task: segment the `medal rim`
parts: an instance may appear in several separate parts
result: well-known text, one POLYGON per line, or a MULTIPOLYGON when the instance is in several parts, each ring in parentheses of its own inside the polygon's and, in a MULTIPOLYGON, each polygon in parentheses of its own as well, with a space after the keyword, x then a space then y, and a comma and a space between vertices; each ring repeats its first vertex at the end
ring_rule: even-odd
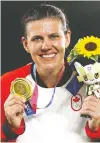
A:
MULTIPOLYGON (((13 96, 15 93, 15 95, 22 96, 26 99, 27 102, 28 100, 28 98, 29 100, 32 95, 33 91, 31 80, 30 82, 28 79, 24 78, 17 78, 13 81, 12 82, 10 88, 10 92, 13 96), (22 81, 22 83, 26 86, 24 82, 26 82, 27 85, 28 83, 29 88, 30 92, 29 90, 29 95, 25 97, 24 93, 23 95, 21 94, 19 94, 14 91, 14 87, 15 83, 19 82, 17 81, 22 81)), ((27 93, 27 90, 26 91, 27 93)))

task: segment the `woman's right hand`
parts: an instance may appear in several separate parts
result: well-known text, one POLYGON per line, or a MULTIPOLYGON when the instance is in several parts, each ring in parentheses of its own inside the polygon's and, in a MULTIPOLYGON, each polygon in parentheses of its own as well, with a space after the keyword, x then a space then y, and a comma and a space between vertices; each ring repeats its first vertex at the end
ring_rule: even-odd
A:
POLYGON ((25 102, 25 98, 21 97, 17 95, 11 95, 11 93, 5 102, 4 105, 4 109, 6 117, 8 121, 11 126, 11 127, 15 128, 19 128, 21 123, 21 121, 23 117, 24 108, 26 108, 25 102))

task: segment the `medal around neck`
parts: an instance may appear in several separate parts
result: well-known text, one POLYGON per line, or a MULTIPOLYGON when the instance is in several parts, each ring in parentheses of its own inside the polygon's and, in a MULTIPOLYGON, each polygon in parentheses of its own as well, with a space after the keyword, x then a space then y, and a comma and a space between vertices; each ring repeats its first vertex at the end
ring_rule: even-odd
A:
POLYGON ((25 98, 27 102, 29 99, 30 99, 33 93, 32 83, 27 79, 25 78, 16 78, 11 84, 10 91, 12 95, 17 95, 25 98))

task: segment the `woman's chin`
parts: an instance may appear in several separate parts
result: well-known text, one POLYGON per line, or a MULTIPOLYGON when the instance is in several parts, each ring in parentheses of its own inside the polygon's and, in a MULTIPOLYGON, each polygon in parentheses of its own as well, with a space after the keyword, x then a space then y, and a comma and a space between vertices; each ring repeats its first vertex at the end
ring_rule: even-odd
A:
POLYGON ((56 65, 52 64, 46 64, 42 66, 41 66, 44 70, 51 71, 56 69, 58 67, 56 65))

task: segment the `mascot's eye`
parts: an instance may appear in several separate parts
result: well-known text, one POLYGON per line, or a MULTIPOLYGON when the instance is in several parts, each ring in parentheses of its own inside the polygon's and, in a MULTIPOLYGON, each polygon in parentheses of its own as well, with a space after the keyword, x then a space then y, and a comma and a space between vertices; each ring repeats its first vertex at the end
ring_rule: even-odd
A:
POLYGON ((89 72, 91 69, 90 65, 87 69, 89 72))
POLYGON ((99 74, 97 73, 95 73, 94 76, 97 80, 99 76, 99 74))
POLYGON ((86 75, 83 76, 83 77, 86 82, 88 79, 86 75))

